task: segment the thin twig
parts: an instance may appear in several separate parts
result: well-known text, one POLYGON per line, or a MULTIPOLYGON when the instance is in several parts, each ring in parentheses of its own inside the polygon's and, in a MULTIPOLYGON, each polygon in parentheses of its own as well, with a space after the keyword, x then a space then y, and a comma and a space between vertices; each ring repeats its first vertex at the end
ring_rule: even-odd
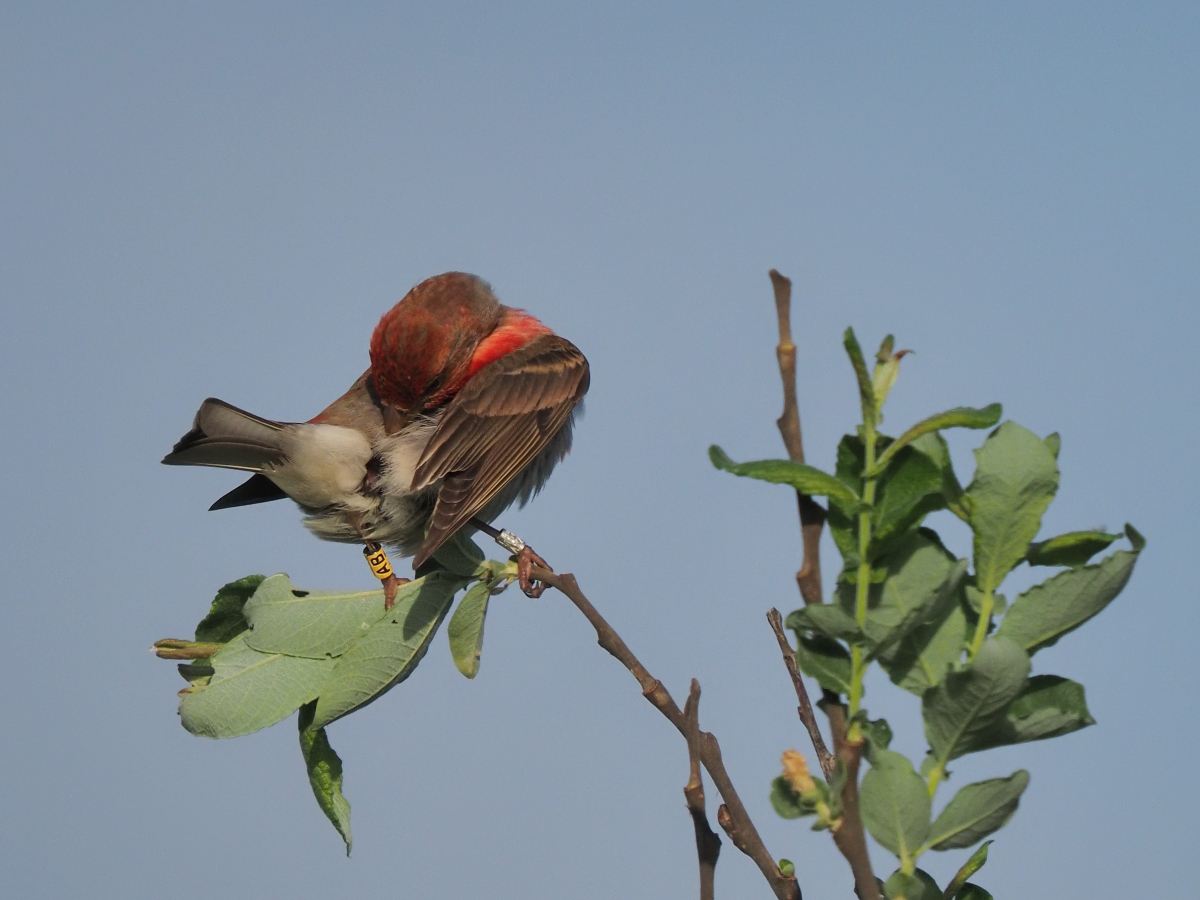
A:
MULTIPOLYGON (((779 331, 779 342, 776 351, 784 393, 784 407, 777 424, 790 458, 795 462, 804 463, 805 459, 796 390, 796 347, 792 338, 790 321, 791 281, 772 268, 769 273, 773 284, 779 331)), ((797 491, 797 495, 803 547, 802 565, 795 575, 804 603, 810 604, 823 602, 819 549, 826 512, 812 497, 797 491)))
POLYGON ((692 678, 689 696, 684 707, 685 734, 689 756, 689 778, 684 790, 687 806, 693 821, 699 866, 701 900, 714 900, 714 874, 722 843, 718 835, 712 830, 706 815, 705 798, 701 774, 698 706, 701 692, 699 682, 692 678))
POLYGON ((798 669, 795 655, 783 629, 782 615, 773 607, 767 614, 767 618, 776 637, 787 669, 792 680, 799 701, 798 714, 809 735, 822 770, 827 780, 832 778, 837 761, 827 748, 818 726, 806 687, 798 669))
MULTIPOLYGON (((843 822, 833 834, 835 844, 849 863, 855 880, 855 891, 860 900, 881 900, 878 884, 872 869, 859 808, 858 772, 861 763, 862 743, 848 743, 845 710, 837 693, 823 688, 819 705, 828 717, 835 755, 845 765, 846 777, 842 792, 843 822)), ((801 464, 805 461, 796 390, 796 349, 792 339, 790 318, 791 281, 773 268, 769 274, 773 285, 780 338, 777 354, 784 394, 784 410, 777 423, 790 459, 801 464)), ((795 577, 805 605, 824 602, 819 556, 820 540, 826 516, 825 510, 810 497, 797 492, 803 551, 802 564, 795 577)), ((782 648, 787 647, 784 657, 801 701, 800 717, 808 730, 823 771, 826 771, 826 749, 809 707, 806 718, 807 693, 794 666, 794 656, 782 630, 775 629, 782 648)))
MULTIPOLYGON (((778 900, 802 900, 799 886, 795 877, 784 876, 763 842, 733 785, 723 764, 719 744, 711 733, 699 732, 699 757, 712 779, 724 802, 718 812, 718 820, 735 845, 756 863, 778 900)), ((566 595, 583 614, 596 631, 598 644, 628 669, 642 687, 642 693, 677 729, 686 739, 687 729, 684 714, 661 682, 650 674, 612 627, 595 608, 580 589, 574 576, 569 573, 557 573, 535 566, 533 570, 534 578, 566 595)))

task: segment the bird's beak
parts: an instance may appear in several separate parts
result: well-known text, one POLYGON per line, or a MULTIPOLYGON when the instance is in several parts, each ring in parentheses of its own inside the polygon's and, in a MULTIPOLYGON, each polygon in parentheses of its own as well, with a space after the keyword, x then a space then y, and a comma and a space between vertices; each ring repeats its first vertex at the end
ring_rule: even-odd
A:
POLYGON ((401 430, 408 421, 410 417, 410 413, 399 409, 387 403, 382 403, 382 414, 384 429, 386 434, 391 435, 395 434, 401 430))

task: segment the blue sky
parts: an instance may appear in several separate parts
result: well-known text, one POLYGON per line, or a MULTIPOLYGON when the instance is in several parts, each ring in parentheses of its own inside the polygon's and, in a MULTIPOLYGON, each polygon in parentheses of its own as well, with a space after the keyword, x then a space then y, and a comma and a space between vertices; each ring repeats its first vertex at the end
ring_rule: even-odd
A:
MULTIPOLYGON (((857 413, 853 381, 839 344, 847 324, 872 348, 887 331, 913 350, 889 402, 888 426, 952 406, 1004 402, 1007 415, 1039 433, 1061 432, 1063 481, 1044 533, 1133 522, 1150 540, 1129 588, 1096 622, 1036 658, 1034 668, 1084 682, 1098 726, 1066 738, 961 761, 960 781, 1031 769, 1033 782, 980 879, 998 897, 1179 896, 1194 853, 1197 599, 1194 579, 1197 289, 1200 261, 1197 9, 1193 4, 592 4, 7 4, 0 12, 0 337, 5 621, 0 640, 6 739, 0 744, 0 864, 12 897, 288 896, 547 897, 695 896, 694 847, 681 796, 687 761, 682 743, 560 596, 530 601, 511 591, 492 604, 480 675, 469 683, 454 670, 442 637, 413 677, 384 700, 330 729, 354 809, 355 853, 349 861, 309 795, 291 723, 231 742, 190 737, 175 717, 177 675, 145 650, 156 637, 188 635, 219 584, 251 572, 287 571, 300 587, 369 587, 358 551, 313 540, 286 504, 207 513, 234 475, 157 465, 209 394, 277 419, 309 418, 364 370, 373 324, 416 281, 451 268, 474 272, 579 345, 592 361, 592 388, 573 454, 534 505, 503 520, 580 583, 656 675, 681 699, 691 676, 704 684, 702 715, 773 854, 795 859, 806 898, 850 896, 850 874, 826 836, 774 816, 765 797, 782 749, 804 743, 764 610, 794 608, 798 529, 789 492, 714 472, 704 452, 715 441, 739 459, 781 455, 769 267, 794 278, 802 413, 810 462, 825 466, 857 413)), ((917 756, 923 747, 914 698, 872 681, 865 704, 892 721, 898 748, 917 756)), ((718 868, 718 896, 763 896, 759 873, 729 845, 718 868)), ((960 477, 968 477, 976 434, 953 441, 960 477)), ((944 517, 933 522, 962 553, 967 535, 944 517)), ((928 860, 943 882, 965 854, 928 860)))

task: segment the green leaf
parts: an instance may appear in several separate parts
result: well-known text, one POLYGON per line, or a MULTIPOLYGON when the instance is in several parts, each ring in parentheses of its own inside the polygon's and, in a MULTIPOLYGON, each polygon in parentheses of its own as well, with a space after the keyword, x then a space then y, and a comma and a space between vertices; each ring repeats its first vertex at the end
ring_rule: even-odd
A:
MULTIPOLYGON (((922 530, 907 534, 887 558, 881 561, 886 567, 883 583, 871 585, 868 595, 868 610, 864 632, 879 654, 883 654, 929 617, 938 608, 950 602, 966 570, 966 561, 957 560, 943 548, 932 531, 922 530)), ((852 621, 856 603, 857 585, 843 581, 838 587, 837 604, 852 621)))
POLYGON ((866 710, 860 709, 854 719, 859 722, 865 739, 864 756, 873 765, 879 752, 888 749, 893 736, 892 730, 885 719, 870 720, 866 714, 866 710))
POLYGON ((876 750, 884 750, 888 748, 893 737, 893 733, 886 719, 881 718, 874 720, 868 720, 864 729, 864 735, 876 750))
POLYGON ((932 753, 941 764, 974 750, 976 740, 985 733, 996 715, 1006 708, 1021 691, 1030 669, 1030 660, 1018 644, 1001 637, 994 637, 984 642, 973 663, 962 671, 949 673, 941 683, 928 691, 923 697, 922 708, 926 736, 932 753))
POLYGON ((872 562, 878 560, 897 540, 901 540, 930 513, 946 507, 946 500, 943 494, 943 474, 932 459, 909 447, 897 454, 888 470, 878 479, 875 503, 872 512, 872 540, 867 552, 872 562))
POLYGON ((993 900, 993 896, 988 891, 977 885, 968 882, 954 896, 954 900, 993 900))
POLYGON ((960 661, 965 643, 968 637, 968 621, 957 596, 951 596, 945 606, 932 609, 929 620, 919 625, 890 651, 880 657, 880 663, 894 683, 917 696, 923 696, 928 689, 941 682, 950 666, 960 661))
POLYGON ((1036 675, 1026 681, 1021 692, 995 721, 974 740, 973 751, 1063 736, 1096 723, 1086 705, 1084 686, 1078 683, 1055 675, 1036 675))
POLYGON ((944 893, 945 900, 951 900, 963 887, 969 878, 983 867, 987 860, 989 847, 994 842, 990 840, 984 842, 958 871, 952 880, 947 886, 944 893))
POLYGON ((784 776, 780 775, 771 781, 770 802, 779 816, 786 819, 793 819, 815 814, 815 807, 805 803, 798 792, 793 790, 784 776))
POLYGON ((797 638, 796 657, 799 668, 807 675, 817 680, 822 688, 841 694, 849 693, 851 674, 851 659, 849 651, 840 643, 821 634, 806 635, 803 628, 796 631, 797 638))
POLYGON ((1061 436, 1056 432, 1047 435, 1044 441, 1047 447, 1057 460, 1061 447, 1061 436))
POLYGON ((877 422, 877 407, 872 380, 868 372, 861 348, 852 329, 848 327, 844 334, 844 346, 849 357, 854 370, 859 389, 863 422, 873 425, 877 422))
POLYGON ((864 636, 853 616, 848 614, 840 607, 830 604, 813 604, 791 612, 786 621, 786 626, 794 630, 803 630, 820 632, 827 636, 855 643, 862 643, 864 636))
POLYGON ((974 535, 974 557, 977 588, 986 593, 994 591, 1013 567, 1024 559, 1030 543, 1039 530, 1042 515, 1054 496, 1058 485, 1058 467, 1053 455, 1042 440, 1026 429, 1010 421, 1004 423, 991 434, 980 449, 975 451, 977 466, 975 474, 963 497, 974 535))
MULTIPOLYGON (((848 487, 857 499, 861 495, 863 488, 863 470, 865 466, 865 450, 862 438, 855 434, 845 434, 838 444, 835 466, 835 477, 848 487)), ((892 439, 884 435, 877 435, 877 447, 885 447, 892 439)))
POLYGON ((489 583, 481 581, 472 586, 459 604, 448 625, 448 636, 452 657, 458 670, 469 679, 473 679, 479 670, 485 620, 490 596, 489 583))
MULTIPOLYGON (((887 555, 931 512, 946 507, 945 474, 934 460, 914 447, 902 451, 887 472, 877 480, 875 500, 872 512, 872 541, 867 553, 873 563, 887 555)), ((858 567, 859 504, 845 504, 831 496, 828 521, 831 533, 844 561, 841 580, 849 580, 858 567)), ((845 435, 839 443, 835 476, 857 496, 862 490, 862 474, 865 458, 862 439, 855 435, 845 435)), ((879 447, 888 447, 892 439, 880 434, 876 442, 879 447)))
POLYGON ((385 613, 383 591, 349 592, 296 591, 286 574, 278 574, 264 580, 242 610, 252 629, 246 636, 247 646, 262 652, 320 659, 330 656, 339 656, 367 632, 385 613))
MULTIPOLYGON (((827 523, 836 546, 843 558, 843 569, 839 580, 844 580, 847 575, 856 571, 858 566, 858 513, 860 506, 859 502, 844 503, 831 495, 829 499, 827 523)), ((849 488, 856 499, 862 492, 862 474, 865 452, 861 438, 855 435, 844 435, 838 445, 835 472, 835 477, 849 488)))
POLYGON ((737 475, 779 484, 787 484, 806 495, 835 497, 846 503, 857 504, 859 498, 840 481, 827 473, 810 466, 786 460, 765 460, 738 464, 733 462, 718 445, 711 445, 709 452, 710 459, 715 467, 737 475))
POLYGON ((876 841, 903 860, 911 859, 914 853, 925 841, 930 825, 931 804, 924 780, 915 772, 910 761, 900 754, 889 750, 880 750, 875 753, 875 762, 862 781, 860 792, 861 811, 864 824, 876 841))
POLYGON ((997 634, 1012 640, 1031 653, 1055 643, 1064 635, 1074 630, 1099 613, 1118 595, 1130 578, 1139 554, 1135 551, 1118 551, 1099 563, 1061 572, 1041 583, 1030 588, 1016 598, 1002 622, 997 634))
POLYGON ((1029 782, 1029 773, 1023 769, 1006 778, 997 778, 966 785, 960 789, 938 816, 931 827, 927 843, 932 849, 941 851, 970 847, 1005 825, 1016 811, 1020 797, 1029 782))
POLYGON ((319 806, 344 840, 347 857, 352 849, 352 835, 350 821, 350 806, 342 792, 343 775, 342 762, 329 743, 325 729, 309 730, 316 703, 309 703, 302 707, 298 719, 300 745, 305 762, 310 784, 319 806))
POLYGON ((911 449, 928 457, 939 470, 942 480, 942 495, 948 507, 962 519, 967 515, 961 505, 963 490, 955 473, 947 444, 943 436, 938 431, 916 438, 910 445, 911 449))
POLYGON ((466 579, 444 571, 436 571, 400 589, 395 606, 340 657, 334 661, 334 667, 320 693, 312 728, 322 727, 374 700, 409 676, 423 657, 436 630, 449 609, 456 591, 465 585, 466 579))
POLYGON ((1140 553, 1145 546, 1146 542, 1144 537, 1130 524, 1126 522, 1124 530, 1127 537, 1130 541, 1134 551, 1140 553))
POLYGON ((910 875, 898 870, 892 874, 884 885, 883 893, 890 900, 936 900, 941 897, 942 892, 932 877, 921 869, 917 869, 914 874, 910 875))
POLYGON ((904 447, 921 437, 950 427, 963 427, 977 429, 990 428, 998 422, 1002 414, 1002 406, 997 402, 981 409, 962 407, 955 408, 926 418, 906 431, 881 455, 876 464, 876 471, 882 471, 888 464, 892 457, 904 447))
POLYGON ((923 895, 923 900, 935 900, 941 895, 941 889, 931 875, 918 867, 915 871, 916 876, 922 883, 925 890, 923 895))
POLYGON ((244 632, 227 643, 223 649, 208 660, 214 671, 208 684, 185 689, 179 709, 182 724, 190 733, 213 738, 230 738, 252 733, 280 721, 317 696, 336 665, 333 659, 309 659, 257 651, 247 646, 244 632))
POLYGON ((198 624, 195 635, 196 642, 227 643, 239 634, 248 629, 249 625, 242 613, 242 608, 265 578, 261 575, 251 575, 225 585, 218 591, 205 618, 198 624))
POLYGON ((1026 555, 1026 560, 1030 565, 1047 566, 1063 566, 1076 567, 1084 565, 1095 555, 1103 551, 1121 536, 1098 531, 1076 531, 1057 536, 1044 541, 1032 543, 1026 555))
POLYGON ((485 559, 485 554, 463 529, 457 532, 432 555, 443 567, 455 574, 467 577, 479 577, 485 559))

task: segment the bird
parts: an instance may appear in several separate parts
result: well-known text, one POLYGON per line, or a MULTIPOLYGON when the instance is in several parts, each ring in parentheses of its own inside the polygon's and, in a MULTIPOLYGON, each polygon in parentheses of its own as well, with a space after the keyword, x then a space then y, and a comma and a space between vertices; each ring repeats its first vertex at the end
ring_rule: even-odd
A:
POLYGON ((372 554, 386 544, 419 568, 461 528, 484 530, 515 555, 520 588, 530 597, 540 596, 545 586, 531 576, 535 565, 551 570, 544 560, 510 532, 497 530, 489 524, 516 501, 523 507, 545 484, 552 470, 570 451, 575 422, 590 384, 590 366, 580 350, 529 313, 500 303, 487 281, 468 273, 448 272, 422 281, 382 316, 369 341, 370 366, 345 393, 306 423, 269 421, 213 397, 202 402, 192 426, 161 462, 168 465, 209 466, 252 472, 248 480, 219 498, 210 508, 216 510, 290 498, 300 507, 306 527, 319 539, 361 544, 385 589, 385 605, 390 608, 400 583, 383 554, 372 554))

